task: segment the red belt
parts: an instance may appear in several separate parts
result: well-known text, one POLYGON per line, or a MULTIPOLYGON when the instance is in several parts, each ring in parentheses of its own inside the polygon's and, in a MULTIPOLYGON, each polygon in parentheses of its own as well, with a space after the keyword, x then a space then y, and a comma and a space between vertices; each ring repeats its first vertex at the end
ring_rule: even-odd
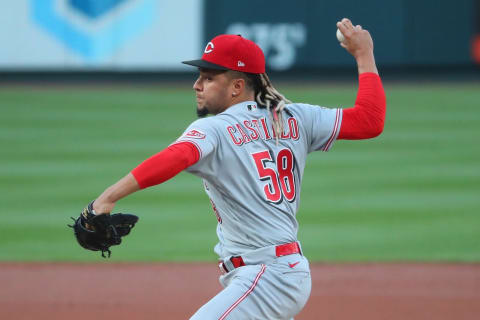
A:
MULTIPOLYGON (((301 250, 299 245, 298 242, 293 242, 291 243, 290 243, 279 245, 275 247, 275 253, 277 257, 300 253, 301 255, 301 250)), ((230 260, 234 268, 238 268, 244 266, 245 266, 244 259, 240 256, 234 256, 230 258, 230 260)), ((229 271, 227 267, 224 262, 220 262, 219 267, 222 271, 224 271, 228 273, 229 271)))

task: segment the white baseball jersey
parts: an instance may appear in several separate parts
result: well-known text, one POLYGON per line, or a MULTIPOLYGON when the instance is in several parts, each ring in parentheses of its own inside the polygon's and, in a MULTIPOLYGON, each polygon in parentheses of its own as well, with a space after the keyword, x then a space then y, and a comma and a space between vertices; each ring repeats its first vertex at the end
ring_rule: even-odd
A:
POLYGON ((177 141, 187 141, 196 145, 200 154, 199 161, 185 170, 203 178, 205 190, 210 199, 218 221, 217 232, 219 241, 214 250, 222 258, 232 255, 239 255, 262 247, 292 242, 297 240, 298 225, 296 215, 300 200, 301 183, 307 154, 316 150, 328 151, 337 137, 341 123, 342 109, 331 109, 304 104, 288 104, 283 114, 284 131, 277 141, 270 116, 265 108, 259 108, 254 101, 246 101, 230 107, 223 112, 214 116, 200 119, 192 123, 177 141))

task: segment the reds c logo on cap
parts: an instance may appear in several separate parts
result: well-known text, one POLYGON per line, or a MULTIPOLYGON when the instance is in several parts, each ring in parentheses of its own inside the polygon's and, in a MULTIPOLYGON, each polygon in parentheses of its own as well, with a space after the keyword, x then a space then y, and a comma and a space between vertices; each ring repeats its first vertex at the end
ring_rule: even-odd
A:
POLYGON ((208 43, 205 48, 204 53, 208 53, 212 52, 214 48, 214 44, 212 42, 208 42, 208 43))

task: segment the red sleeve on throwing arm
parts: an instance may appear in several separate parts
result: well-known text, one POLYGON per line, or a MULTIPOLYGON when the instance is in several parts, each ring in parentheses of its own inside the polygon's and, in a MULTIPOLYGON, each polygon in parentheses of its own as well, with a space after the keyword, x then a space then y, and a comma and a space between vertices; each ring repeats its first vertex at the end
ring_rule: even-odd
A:
POLYGON ((359 88, 354 108, 348 108, 343 110, 342 122, 339 134, 338 139, 348 139, 352 140, 374 138, 383 132, 386 110, 386 99, 385 94, 380 77, 374 73, 362 73, 359 77, 359 88))
POLYGON ((200 154, 196 146, 189 142, 182 142, 171 145, 162 151, 145 160, 141 164, 131 171, 141 189, 159 184, 173 177, 188 167, 196 163, 199 159, 200 154))

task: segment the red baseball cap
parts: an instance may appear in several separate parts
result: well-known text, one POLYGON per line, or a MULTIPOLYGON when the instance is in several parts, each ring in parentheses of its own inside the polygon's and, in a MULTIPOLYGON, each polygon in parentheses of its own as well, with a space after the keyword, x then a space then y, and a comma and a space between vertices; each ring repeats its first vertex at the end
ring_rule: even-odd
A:
POLYGON ((224 35, 215 36, 206 46, 202 58, 197 60, 183 61, 182 63, 202 68, 220 70, 233 70, 242 72, 258 74, 265 73, 265 57, 260 47, 252 41, 245 38, 239 35, 224 35))

